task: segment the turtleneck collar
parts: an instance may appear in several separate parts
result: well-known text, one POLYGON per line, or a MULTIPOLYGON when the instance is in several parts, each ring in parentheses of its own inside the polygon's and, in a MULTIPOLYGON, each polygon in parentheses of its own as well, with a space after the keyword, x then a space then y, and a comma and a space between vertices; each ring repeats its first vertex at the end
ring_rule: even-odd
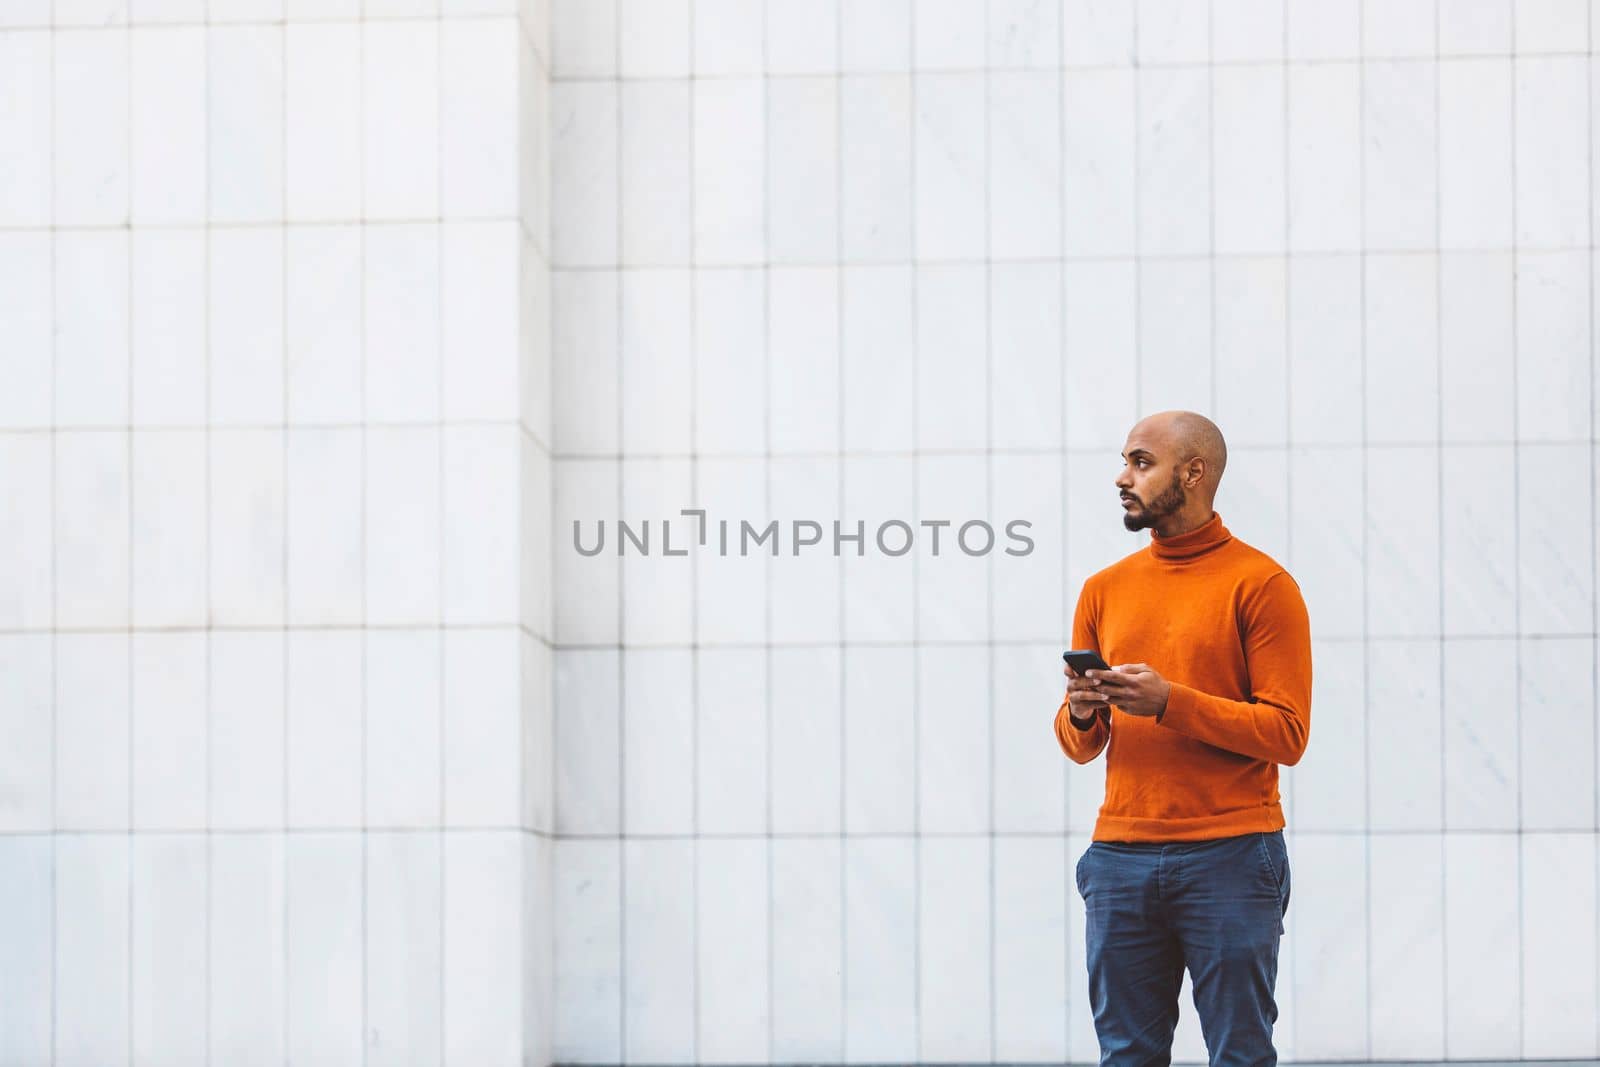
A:
POLYGON ((1211 518, 1198 527, 1186 533, 1170 537, 1164 537, 1152 531, 1150 546, 1151 555, 1162 560, 1187 560, 1212 552, 1231 540, 1231 533, 1223 524, 1219 514, 1213 510, 1211 518))

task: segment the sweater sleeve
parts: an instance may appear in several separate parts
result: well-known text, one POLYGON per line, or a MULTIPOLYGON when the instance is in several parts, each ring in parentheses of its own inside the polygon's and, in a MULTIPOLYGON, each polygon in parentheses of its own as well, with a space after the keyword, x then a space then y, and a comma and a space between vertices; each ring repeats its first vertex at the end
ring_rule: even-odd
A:
MULTIPOLYGON (((1058 743, 1065 754, 1076 763, 1085 764, 1093 760, 1105 747, 1109 739, 1110 729, 1108 712, 1097 715, 1091 727, 1085 730, 1072 722, 1068 698, 1065 693, 1056 715, 1054 727, 1058 743)), ((1086 582, 1080 594, 1074 614, 1072 641, 1074 648, 1098 650, 1089 583, 1086 582)))
POLYGON ((1295 765, 1303 755, 1309 735, 1312 665, 1308 614, 1298 586, 1287 572, 1279 571, 1241 608, 1246 659, 1252 697, 1245 702, 1205 693, 1172 681, 1166 709, 1156 720, 1164 726, 1224 750, 1285 765, 1295 765))

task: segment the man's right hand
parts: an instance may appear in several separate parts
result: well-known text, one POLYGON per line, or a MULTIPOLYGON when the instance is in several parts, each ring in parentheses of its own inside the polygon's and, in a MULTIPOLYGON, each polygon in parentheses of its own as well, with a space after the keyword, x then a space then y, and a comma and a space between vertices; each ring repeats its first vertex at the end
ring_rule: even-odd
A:
POLYGON ((1109 709, 1110 704, 1100 692, 1098 687, 1099 683, 1082 676, 1068 664, 1063 667, 1068 680, 1068 698, 1070 705, 1069 714, 1080 723, 1088 723, 1103 709, 1109 709))

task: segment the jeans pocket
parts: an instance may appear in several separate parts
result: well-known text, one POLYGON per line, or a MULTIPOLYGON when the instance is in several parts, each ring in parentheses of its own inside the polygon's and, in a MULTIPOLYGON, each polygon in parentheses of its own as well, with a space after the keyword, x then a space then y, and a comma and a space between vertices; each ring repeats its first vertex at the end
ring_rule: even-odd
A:
POLYGON ((1077 861, 1075 868, 1075 880, 1080 897, 1086 898, 1086 879, 1085 868, 1093 848, 1092 842, 1077 861))
POLYGON ((1286 909, 1288 888, 1288 861, 1286 847, 1283 842, 1281 831, 1270 833, 1263 832, 1258 835, 1259 850, 1262 864, 1266 873, 1277 893, 1281 907, 1286 909))

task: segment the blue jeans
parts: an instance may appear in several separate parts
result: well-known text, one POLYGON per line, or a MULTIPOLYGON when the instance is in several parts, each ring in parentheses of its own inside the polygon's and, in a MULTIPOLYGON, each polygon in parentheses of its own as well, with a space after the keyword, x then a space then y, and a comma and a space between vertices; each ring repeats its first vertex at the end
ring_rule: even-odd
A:
POLYGON ((1183 970, 1191 973, 1194 1000, 1212 1065, 1273 1066, 1277 1059, 1271 1033, 1278 1014, 1274 997, 1279 941, 1290 896, 1290 871, 1281 830, 1205 841, 1152 843, 1093 842, 1076 864, 1077 887, 1086 904, 1086 949, 1090 999, 1101 1051, 1100 1064, 1109 1067, 1144 1067, 1169 1064, 1183 970))

